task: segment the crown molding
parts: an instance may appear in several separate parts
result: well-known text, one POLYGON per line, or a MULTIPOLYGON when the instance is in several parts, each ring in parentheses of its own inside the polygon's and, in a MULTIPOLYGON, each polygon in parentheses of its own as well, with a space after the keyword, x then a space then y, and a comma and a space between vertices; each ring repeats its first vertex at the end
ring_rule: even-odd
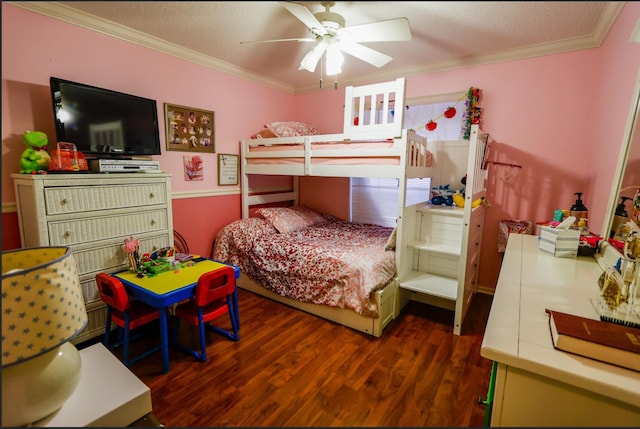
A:
MULTIPOLYGON (((226 62, 202 54, 138 31, 69 7, 58 2, 39 2, 33 1, 19 2, 11 1, 6 3, 85 28, 161 52, 178 58, 267 86, 293 94, 316 92, 321 90, 316 84, 297 88, 283 82, 260 75, 226 62)), ((464 58, 416 67, 389 69, 376 73, 368 73, 361 78, 340 81, 340 86, 361 85, 377 81, 394 79, 398 76, 412 76, 453 70, 468 67, 478 66, 574 51, 595 48, 600 46, 626 2, 608 2, 602 17, 593 33, 587 36, 528 46, 523 48, 493 52, 489 54, 464 58)), ((632 40, 640 38, 640 22, 632 35, 632 40)))
POLYGON ((232 64, 166 41, 153 36, 72 8, 57 2, 38 2, 34 1, 20 2, 11 1, 6 3, 46 16, 126 41, 200 65, 267 86, 290 93, 294 93, 294 87, 284 83, 252 72, 232 64))

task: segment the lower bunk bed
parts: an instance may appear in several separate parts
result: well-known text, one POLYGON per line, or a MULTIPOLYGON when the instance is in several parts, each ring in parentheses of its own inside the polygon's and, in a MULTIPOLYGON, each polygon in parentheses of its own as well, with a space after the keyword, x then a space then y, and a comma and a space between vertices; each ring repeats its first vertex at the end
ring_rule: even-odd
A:
POLYGON ((237 282, 239 287, 282 303, 376 337, 381 336, 383 329, 395 318, 398 284, 396 277, 395 254, 393 247, 393 228, 370 224, 351 223, 326 215, 322 215, 300 206, 263 208, 256 211, 257 217, 237 220, 223 228, 218 235, 214 247, 213 258, 237 265, 241 270, 241 276, 237 282))

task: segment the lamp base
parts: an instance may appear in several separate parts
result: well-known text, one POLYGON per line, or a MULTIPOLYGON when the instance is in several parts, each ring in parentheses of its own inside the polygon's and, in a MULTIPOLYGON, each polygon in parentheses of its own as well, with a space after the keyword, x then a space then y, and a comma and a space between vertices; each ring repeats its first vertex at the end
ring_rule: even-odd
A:
POLYGON ((58 410, 73 392, 78 384, 80 379, 81 359, 78 351, 74 345, 69 342, 65 342, 61 346, 35 358, 2 369, 2 427, 28 425, 45 417, 58 410))

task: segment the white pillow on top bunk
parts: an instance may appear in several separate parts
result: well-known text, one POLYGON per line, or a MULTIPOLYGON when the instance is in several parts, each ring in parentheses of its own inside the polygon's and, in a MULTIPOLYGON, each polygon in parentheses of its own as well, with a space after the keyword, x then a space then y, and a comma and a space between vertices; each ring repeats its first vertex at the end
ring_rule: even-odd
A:
POLYGON ((323 223, 327 221, 323 216, 305 207, 298 206, 296 207, 277 207, 261 208, 255 211, 256 215, 263 217, 266 220, 282 234, 298 231, 313 225, 323 223))
POLYGON ((265 125, 265 129, 251 136, 251 138, 258 139, 263 138, 286 137, 298 136, 315 135, 320 135, 320 131, 316 128, 306 123, 293 121, 285 121, 281 122, 270 122, 265 125))

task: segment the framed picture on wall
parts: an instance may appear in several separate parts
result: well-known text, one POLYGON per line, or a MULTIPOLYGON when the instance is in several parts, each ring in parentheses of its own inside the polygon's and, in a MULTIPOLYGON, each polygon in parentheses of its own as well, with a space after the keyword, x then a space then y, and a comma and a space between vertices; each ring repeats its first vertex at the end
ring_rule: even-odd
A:
POLYGON ((218 185, 238 185, 239 167, 239 155, 231 154, 218 154, 218 185))
POLYGON ((165 103, 166 145, 168 151, 204 152, 211 153, 215 153, 215 137, 214 112, 195 108, 165 103))

